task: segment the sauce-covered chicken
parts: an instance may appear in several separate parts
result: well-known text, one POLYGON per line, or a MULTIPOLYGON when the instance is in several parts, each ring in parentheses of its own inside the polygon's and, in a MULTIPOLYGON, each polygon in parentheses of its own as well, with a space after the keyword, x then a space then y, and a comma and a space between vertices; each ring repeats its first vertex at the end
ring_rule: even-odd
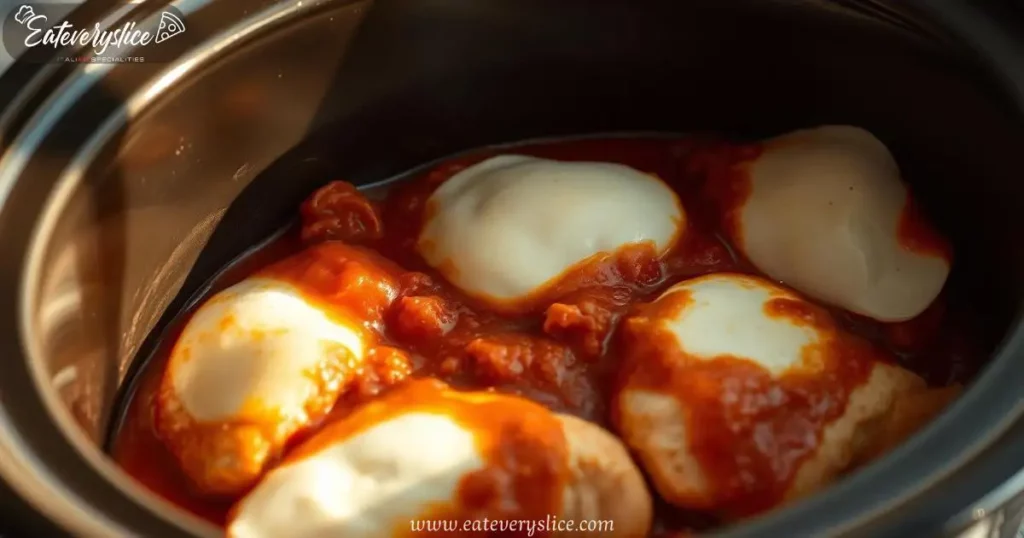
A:
POLYGON ((663 254, 677 242, 685 229, 685 215, 676 194, 661 179, 619 164, 591 162, 563 162, 517 155, 500 155, 464 169, 447 180, 428 198, 425 221, 417 246, 424 259, 466 294, 482 299, 502 310, 534 306, 538 298, 581 264, 596 256, 613 254, 625 247, 645 242, 655 254, 663 254))
POLYGON ((903 321, 921 314, 939 294, 950 271, 951 255, 949 247, 920 213, 903 183, 895 160, 884 144, 864 129, 847 126, 826 126, 790 133, 767 141, 755 151, 742 152, 710 172, 709 190, 718 196, 724 227, 731 241, 763 272, 815 298, 881 321, 903 321))
POLYGON ((252 486, 292 436, 325 417, 349 382, 366 367, 366 358, 377 342, 383 314, 396 294, 396 275, 400 272, 392 263, 371 252, 335 243, 324 243, 282 261, 213 296, 194 313, 172 349, 156 400, 155 427, 198 490, 211 495, 235 495, 252 486))
MULTIPOLYGON (((433 380, 408 382, 329 426, 295 450, 234 508, 227 535, 236 538, 255 538, 285 536, 343 536, 347 538, 380 538, 412 535, 411 521, 433 519, 464 522, 491 520, 548 522, 554 517, 565 520, 612 520, 615 528, 602 536, 640 538, 646 536, 651 522, 651 500, 640 473, 619 440, 599 427, 574 417, 555 414, 527 399, 487 392, 456 392, 433 380)), ((446 536, 489 536, 487 532, 460 527, 446 536)), ((535 528, 535 536, 559 536, 555 529, 535 528)))
POLYGON ((672 287, 652 303, 640 306, 622 324, 623 375, 614 410, 623 439, 638 455, 662 497, 677 506, 715 512, 730 517, 750 515, 825 486, 849 466, 862 442, 860 438, 901 399, 926 389, 923 379, 891 363, 889 356, 869 343, 842 331, 828 312, 788 290, 757 277, 722 273, 684 281, 672 287))

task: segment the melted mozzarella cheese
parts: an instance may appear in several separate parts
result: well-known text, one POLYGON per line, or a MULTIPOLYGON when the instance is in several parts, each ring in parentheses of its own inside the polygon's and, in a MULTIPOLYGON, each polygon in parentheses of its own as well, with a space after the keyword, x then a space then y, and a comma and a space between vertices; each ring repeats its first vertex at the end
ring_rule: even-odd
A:
POLYGON ((438 517, 476 520, 486 515, 522 516, 548 514, 565 519, 613 519, 615 529, 602 529, 601 536, 630 537, 647 535, 651 524, 652 502, 640 471, 619 439, 599 426, 572 416, 558 414, 519 396, 487 392, 457 392, 437 380, 423 379, 407 382, 332 423, 294 449, 284 463, 270 472, 232 509, 227 527, 229 537, 252 538, 279 536, 338 536, 371 538, 409 535, 412 520, 438 517), (475 494, 479 478, 502 485, 483 498, 475 494))
POLYGON ((801 300, 789 291, 755 278, 732 274, 717 274, 681 282, 665 292, 657 301, 675 301, 683 306, 674 310, 673 316, 657 320, 675 337, 680 350, 692 357, 711 359, 718 356, 729 356, 751 360, 775 374, 780 374, 801 363, 805 347, 823 342, 828 336, 820 329, 810 324, 800 323, 792 317, 768 314, 767 305, 774 299, 801 300))
POLYGON ((267 278, 257 277, 246 280, 219 293, 198 309, 186 326, 172 352, 168 370, 174 392, 187 413, 198 421, 221 421, 242 418, 263 419, 266 412, 283 419, 305 420, 307 402, 323 390, 314 375, 324 360, 344 354, 352 361, 362 360, 365 350, 362 327, 330 317, 304 297, 299 290, 285 283, 267 278))
MULTIPOLYGON (((699 432, 692 428, 696 401, 712 406, 741 401, 760 402, 757 414, 735 421, 727 411, 717 417, 766 443, 758 446, 767 453, 782 454, 793 447, 773 443, 772 420, 784 420, 794 410, 779 404, 790 397, 780 385, 745 384, 743 376, 732 378, 728 364, 715 378, 723 392, 710 392, 715 385, 677 383, 685 374, 664 377, 673 384, 651 387, 650 379, 673 367, 687 368, 695 361, 727 357, 751 360, 780 381, 786 376, 811 377, 825 375, 843 356, 834 354, 848 345, 825 311, 809 304, 793 293, 757 277, 723 273, 687 280, 670 288, 647 310, 625 321, 624 329, 628 334, 625 360, 633 364, 615 398, 616 421, 624 441, 638 457, 658 491, 670 504, 689 509, 716 511, 728 516, 745 507, 734 505, 735 497, 721 494, 718 470, 704 467, 709 463, 699 455, 710 450, 729 455, 733 447, 715 444, 715 438, 695 440, 699 432), (673 336, 678 349, 667 348, 657 340, 645 340, 664 331, 673 336), (695 395, 706 400, 690 400, 684 397, 695 395)), ((922 379, 899 367, 880 362, 869 364, 870 376, 852 389, 842 413, 825 424, 814 449, 794 464, 792 480, 778 501, 782 503, 826 486, 848 468, 861 446, 873 434, 876 420, 886 414, 897 399, 925 387, 922 379)))
POLYGON ((446 416, 419 412, 400 415, 327 447, 315 454, 271 471, 236 508, 235 516, 228 528, 228 535, 235 538, 250 538, 288 536, 343 536, 349 538, 378 538, 409 531, 410 521, 427 515, 432 507, 455 502, 462 477, 483 467, 484 461, 478 450, 473 433, 446 416))
POLYGON ((660 253, 672 246, 684 227, 684 214, 676 194, 659 179, 620 164, 590 162, 563 162, 513 155, 494 157, 457 173, 438 188, 430 198, 428 215, 417 246, 424 259, 469 295, 501 301, 515 301, 534 293, 579 263, 596 254, 613 252, 626 245, 650 241, 660 253))
POLYGON ((914 251, 902 245, 898 230, 908 196, 894 158, 880 141, 863 129, 843 126, 828 126, 796 132, 768 141, 762 154, 749 165, 750 194, 739 212, 739 238, 734 238, 748 258, 766 274, 814 297, 882 321, 906 320, 920 314, 936 297, 945 283, 950 267, 948 258, 932 253, 914 251))

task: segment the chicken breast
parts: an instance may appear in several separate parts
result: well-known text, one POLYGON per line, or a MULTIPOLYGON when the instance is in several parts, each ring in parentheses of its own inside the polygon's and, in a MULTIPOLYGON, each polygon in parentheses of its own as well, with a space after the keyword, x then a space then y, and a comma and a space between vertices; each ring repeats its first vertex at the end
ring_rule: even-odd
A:
POLYGON ((336 398, 361 371, 370 349, 375 345, 384 312, 395 297, 398 268, 373 253, 337 243, 323 243, 283 261, 214 295, 194 312, 172 349, 157 395, 154 418, 157 432, 200 492, 217 496, 234 495, 251 487, 292 436, 318 420, 330 410, 336 398))
POLYGON ((651 500, 639 471, 620 442, 608 432, 582 419, 556 414, 523 398, 491 392, 455 392, 437 380, 410 381, 330 425, 295 450, 282 465, 271 471, 233 510, 227 533, 234 538, 339 536, 374 538, 409 535, 417 522, 435 521, 456 526, 444 529, 444 536, 489 536, 481 521, 522 525, 521 533, 554 536, 587 534, 564 528, 566 524, 589 518, 611 522, 589 536, 645 537, 651 524, 651 500))
POLYGON ((593 162, 565 162, 515 155, 495 156, 459 172, 440 185, 427 202, 427 216, 416 247, 426 261, 465 293, 490 303, 495 308, 513 309, 530 302, 572 269, 595 256, 612 254, 624 247, 645 242, 657 256, 673 246, 685 230, 685 214, 677 196, 661 179, 620 164, 593 162))
POLYGON ((738 161, 728 163, 728 169, 712 170, 708 188, 720 202, 731 241, 764 273, 816 299, 882 321, 905 321, 923 312, 942 290, 950 270, 951 252, 948 242, 940 236, 918 209, 901 180, 899 166, 884 144, 864 129, 847 126, 825 126, 791 133, 766 141, 759 152, 736 152, 738 161))
POLYGON ((828 312, 789 290, 757 277, 735 274, 715 274, 684 281, 672 287, 653 303, 641 306, 624 321, 620 334, 624 366, 614 405, 614 419, 627 445, 635 451, 660 495, 678 507, 716 512, 728 518, 758 513, 825 486, 850 465, 861 445, 858 436, 877 418, 888 412, 899 397, 924 389, 923 379, 889 362, 885 354, 838 328, 828 312))

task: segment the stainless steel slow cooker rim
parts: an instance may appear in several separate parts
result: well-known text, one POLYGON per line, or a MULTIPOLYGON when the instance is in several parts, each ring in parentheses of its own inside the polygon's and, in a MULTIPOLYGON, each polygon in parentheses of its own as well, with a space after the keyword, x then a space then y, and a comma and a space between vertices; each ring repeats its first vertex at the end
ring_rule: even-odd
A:
MULTIPOLYGON (((799 529, 809 530, 822 528, 820 524, 815 525, 806 521, 798 521, 803 515, 812 514, 816 507, 826 506, 830 499, 840 498, 851 491, 857 491, 858 484, 872 480, 865 473, 873 473, 869 476, 883 476, 884 469, 893 468, 897 465, 891 462, 905 459, 906 455, 917 449, 918 445, 927 444, 927 440, 933 439, 935 431, 941 431, 947 427, 947 423, 953 423, 955 415, 959 415, 962 410, 976 407, 976 400, 982 399, 985 395, 975 391, 968 394, 969 398, 958 403, 943 417, 937 423, 933 424, 920 436, 907 445, 903 446, 890 458, 880 463, 881 467, 875 466, 822 494, 822 498, 827 500, 812 499, 783 511, 752 522, 747 525, 722 531, 725 535, 738 536, 744 536, 765 535, 766 530, 784 528, 795 532, 799 529)), ((979 384, 984 380, 993 380, 1003 378, 993 367, 997 361, 1006 368, 1010 358, 1008 350, 1012 347, 1020 348, 1024 346, 1024 331, 1018 330, 1006 340, 1000 351, 995 354, 993 363, 978 380, 979 384)), ((46 406, 50 414, 55 417, 62 412, 66 414, 66 410, 54 402, 52 389, 43 382, 43 378, 38 370, 38 365, 33 365, 35 382, 44 398, 49 396, 50 400, 46 401, 46 406), (54 413, 54 404, 59 409, 54 413)), ((1019 402, 1012 408, 1014 417, 1005 416, 1002 422, 1008 422, 1021 412, 1019 402)), ((997 427, 989 428, 989 434, 994 436, 1007 425, 998 423, 997 427)), ((11 174, 10 177, 0 178, 0 192, 5 181, 15 181, 15 174, 11 174)), ((52 202, 58 195, 55 191, 46 206, 51 213, 54 206, 52 202)), ((37 251, 41 242, 37 232, 34 247, 37 251)), ((84 162, 86 152, 82 151, 79 157, 79 164, 84 162)), ((948 473, 956 466, 950 463, 944 466, 948 473)), ((860 517, 866 517, 870 516, 865 510, 860 510, 860 517)), ((983 442, 979 439, 973 444, 977 449, 983 442)), ((67 423, 61 429, 67 437, 67 423)), ((849 513, 858 511, 847 507, 845 511, 849 513)), ((914 493, 904 491, 906 497, 914 493)), ((21 321, 25 322, 24 311, 21 321)), ((22 307, 31 303, 23 302, 22 307)), ((157 515, 153 517, 164 517, 163 514, 157 515)), ((30 285, 23 289, 33 289, 30 285)), ((106 460, 102 464, 111 465, 106 460)), ((27 263, 24 270, 30 269, 27 263)), ((3 461, 0 461, 0 467, 3 467, 3 461)), ((0 230, 1 237, 5 230, 0 230)), ((857 523, 851 520, 850 525, 857 523)), ((110 479, 102 473, 105 479, 110 479)), ((874 503, 878 507, 881 503, 874 503)), ((80 447, 75 447, 81 452, 80 447)))
MULTIPOLYGON (((136 93, 89 138, 58 180, 31 235, 36 238, 24 259, 22 292, 19 302, 20 333, 31 377, 45 409, 67 441, 103 480, 111 483, 152 515, 194 536, 217 536, 216 527, 147 490, 122 472, 76 424, 68 409, 61 403, 42 366, 41 355, 29 326, 42 253, 45 242, 37 239, 48 237, 64 203, 81 181, 90 162, 112 136, 179 79, 218 60, 228 51, 241 46, 275 25, 285 24, 316 9, 318 5, 299 1, 273 4, 225 28, 164 69, 161 74, 136 93)), ((0 437, 0 474, 38 509, 67 529, 85 535, 132 535, 130 531, 119 524, 117 517, 97 511, 64 491, 55 478, 15 435, 0 437), (35 477, 26 475, 25 469, 32 469, 35 477)), ((101 64, 90 64, 76 68, 25 123, 0 160, 0 205, 5 200, 17 177, 27 164, 31 151, 41 143, 50 127, 113 66, 101 64)), ((160 5, 149 3, 144 13, 153 14, 163 6, 172 5, 185 14, 192 14, 203 8, 210 0, 178 0, 160 5)), ((0 413, 0 431, 17 433, 7 417, 0 413)), ((40 79, 54 74, 44 66, 39 75, 40 79)), ((26 92, 39 87, 37 83, 27 87, 26 92)))

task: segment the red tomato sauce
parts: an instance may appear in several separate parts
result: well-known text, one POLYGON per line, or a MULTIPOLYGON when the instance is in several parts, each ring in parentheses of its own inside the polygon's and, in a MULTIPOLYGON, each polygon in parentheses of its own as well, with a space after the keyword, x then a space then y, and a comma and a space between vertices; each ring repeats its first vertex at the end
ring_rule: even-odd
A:
MULTIPOLYGON (((398 265, 398 294, 385 313, 379 356, 322 423, 292 440, 291 447, 406 377, 434 377, 460 389, 491 389, 524 396, 555 411, 571 413, 610 428, 609 407, 621 358, 612 344, 621 317, 638 303, 650 301, 670 285, 690 277, 719 272, 759 273, 726 242, 719 208, 722 196, 744 197, 744 192, 708 192, 706 171, 729 169, 714 163, 758 155, 758 145, 733 146, 702 138, 611 138, 551 142, 475 152, 438 164, 419 176, 395 185, 383 200, 370 200, 348 183, 337 181, 318 190, 301 206, 302 226, 224 271, 211 293, 229 286, 276 261, 321 241, 340 241, 374 250, 398 265), (660 260, 647 244, 588 259, 547 292, 528 312, 499 312, 457 290, 419 256, 415 247, 422 223, 431 209, 426 200, 437 186, 465 167, 502 152, 563 160, 616 162, 658 176, 676 191, 687 213, 686 234, 660 260)), ((837 324, 877 348, 890 352, 903 365, 937 386, 966 381, 980 366, 985 354, 969 323, 970 313, 945 307, 956 290, 947 290, 922 316, 901 324, 884 324, 825 307, 837 324)), ((151 490, 187 510, 222 526, 232 500, 208 500, 195 492, 153 430, 154 395, 176 334, 172 329, 143 374, 113 450, 114 458, 126 471, 151 490)), ((823 395, 830 403, 808 420, 791 420, 777 429, 787 437, 774 444, 787 453, 757 454, 724 421, 755 422, 757 415, 710 413, 689 419, 706 422, 708 435, 729 437, 763 480, 778 492, 792 477, 792 470, 813 446, 793 446, 786 439, 818 439, 822 422, 843 409, 850 386, 863 378, 855 363, 850 371, 793 389, 812 393, 803 402, 823 395)), ((681 536, 719 524, 714 517, 670 507, 656 497, 655 537, 681 536)), ((775 386, 747 365, 724 359, 705 367, 718 370, 702 374, 710 382, 732 373, 760 380, 767 391, 775 386)), ((705 455, 703 462, 715 470, 716 487, 726 491, 737 469, 736 454, 705 455)), ((934 251, 944 244, 908 220, 903 236, 916 237, 915 248, 934 251)), ((773 499, 750 499, 750 513, 773 499)), ((779 315, 798 315, 780 304, 779 315)), ((278 271, 284 279, 301 271, 278 271)))
POLYGON ((948 261, 952 261, 952 248, 948 241, 935 232, 931 227, 927 225, 919 206, 912 196, 908 193, 898 224, 898 238, 902 246, 909 251, 924 255, 938 257, 948 261))
POLYGON ((795 298, 773 298, 764 305, 768 316, 790 319, 793 325, 813 328, 822 340, 803 349, 799 364, 776 376, 754 361, 737 356, 692 357, 675 344, 675 336, 660 323, 664 319, 672 319, 694 303, 689 291, 669 293, 656 302, 638 306, 622 328, 622 380, 629 390, 642 390, 671 396, 681 404, 690 450, 701 463, 709 493, 680 495, 687 506, 705 506, 734 519, 756 514, 782 502, 801 463, 815 451, 825 426, 842 415, 851 392, 867 380, 873 364, 887 358, 865 341, 836 330, 834 319, 824 308, 795 298))
MULTIPOLYGON (((401 414, 423 412, 443 416, 474 432, 474 441, 485 462, 484 467, 469 474, 459 485, 457 507, 442 502, 432 506, 422 519, 472 521, 485 518, 508 520, 543 520, 561 505, 560 487, 568 477, 568 448, 561 423, 556 417, 530 401, 499 396, 470 404, 435 379, 412 381, 365 404, 345 420, 328 423, 311 439, 289 454, 287 464, 315 455, 323 449, 401 414)), ((417 534, 401 523, 394 536, 411 536, 417 534)), ((452 537, 470 538, 481 536, 479 532, 451 533, 452 537)))

